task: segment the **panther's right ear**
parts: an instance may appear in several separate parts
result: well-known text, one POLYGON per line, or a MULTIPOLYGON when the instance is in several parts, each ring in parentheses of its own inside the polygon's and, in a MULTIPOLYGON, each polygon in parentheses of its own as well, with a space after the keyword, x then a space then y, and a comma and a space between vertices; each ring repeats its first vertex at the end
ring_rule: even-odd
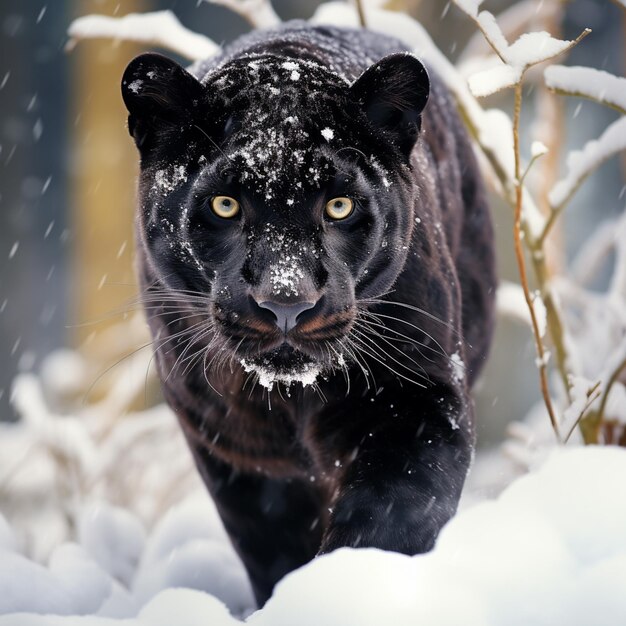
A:
POLYGON ((364 71, 351 87, 352 94, 360 104, 371 124, 385 133, 402 151, 408 158, 417 140, 421 126, 421 116, 428 100, 430 89, 430 82, 426 68, 416 57, 407 53, 395 53, 385 57, 364 71))
POLYGON ((147 53, 137 57, 130 62, 123 75, 121 87, 123 100, 129 112, 128 124, 129 132, 140 149, 154 132, 164 129, 177 130, 192 124, 203 96, 203 89, 199 81, 177 63, 161 54, 147 53))

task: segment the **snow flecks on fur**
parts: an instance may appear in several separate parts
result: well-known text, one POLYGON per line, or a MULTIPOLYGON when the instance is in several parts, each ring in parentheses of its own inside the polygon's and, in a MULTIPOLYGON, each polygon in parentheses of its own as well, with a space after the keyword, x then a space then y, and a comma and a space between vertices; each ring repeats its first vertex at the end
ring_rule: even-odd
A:
POLYGON ((290 371, 279 371, 274 368, 269 358, 259 360, 252 362, 241 358, 240 363, 246 372, 256 374, 258 383, 266 389, 271 390, 275 383, 282 383, 288 387, 294 383, 300 383, 303 387, 314 385, 321 371, 319 365, 315 363, 304 363, 290 371))
POLYGON ((136 94, 140 93, 143 84, 143 80, 138 79, 128 84, 128 88, 132 93, 136 94))
POLYGON ((189 212, 189 207, 186 205, 182 207, 180 215, 180 227, 178 244, 183 255, 195 265, 197 269, 202 272, 204 268, 199 258, 194 250, 189 238, 190 225, 189 212))
POLYGON ((270 275, 270 281, 272 285, 272 293, 276 295, 282 294, 289 296, 298 296, 298 284, 304 275, 299 266, 293 264, 295 260, 289 254, 285 257, 279 259, 278 263, 271 265, 269 269, 270 275))
MULTIPOLYGON (((204 267, 195 252, 189 238, 189 207, 181 203, 179 218, 161 217, 159 221, 162 228, 160 232, 170 249, 174 251, 181 260, 191 262, 198 270, 203 271, 204 267)), ((150 191, 157 207, 161 206, 162 200, 175 191, 182 185, 188 181, 188 174, 186 166, 174 163, 155 170, 152 176, 152 183, 150 191)))
POLYGON ((330 142, 334 137, 334 130, 328 127, 325 127, 321 132, 322 135, 326 141, 330 142))
POLYGON ((248 55, 243 61, 227 62, 205 76, 204 84, 216 86, 227 107, 238 113, 238 130, 223 147, 241 182, 266 201, 284 204, 284 199, 278 197, 278 189, 292 197, 301 194, 305 185, 315 189, 319 187, 330 165, 320 149, 320 131, 326 142, 341 143, 337 133, 330 128, 318 127, 308 117, 302 116, 302 111, 314 109, 319 120, 332 119, 332 99, 327 92, 329 81, 340 84, 340 78, 311 60, 288 60, 284 57, 248 55), (246 83, 245 93, 238 87, 246 83))
POLYGON ((302 268, 303 259, 306 254, 311 253, 315 256, 319 254, 314 245, 303 243, 301 239, 279 229, 272 223, 267 223, 264 228, 262 236, 273 255, 274 261, 269 268, 271 286, 273 295, 280 296, 298 296, 300 282, 305 274, 302 268))
MULTIPOLYGON (((368 161, 371 166, 379 177, 385 189, 389 189, 393 183, 390 181, 391 175, 387 170, 380 162, 375 156, 371 156, 368 161)), ((425 169, 422 171, 426 172, 427 170, 425 169)))
POLYGON ((173 191, 181 184, 187 181, 187 174, 185 166, 183 165, 172 164, 162 169, 157 170, 154 175, 154 183, 152 187, 152 190, 162 196, 164 196, 173 191))
POLYGON ((458 383, 464 382, 465 376, 465 364, 459 352, 455 352, 450 355, 450 366, 452 375, 454 380, 458 383))

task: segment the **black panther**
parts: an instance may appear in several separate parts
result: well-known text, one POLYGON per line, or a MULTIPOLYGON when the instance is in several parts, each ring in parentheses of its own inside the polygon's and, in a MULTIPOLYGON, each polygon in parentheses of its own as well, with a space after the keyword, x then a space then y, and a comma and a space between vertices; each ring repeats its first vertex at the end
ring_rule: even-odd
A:
POLYGON ((281 577, 316 556, 341 547, 374 547, 409 554, 430 551, 442 526, 454 514, 474 449, 474 418, 470 389, 484 362, 492 336, 495 279, 492 228, 484 189, 472 148, 446 87, 398 40, 363 30, 317 27, 295 22, 242 37, 217 56, 186 69, 158 54, 144 54, 131 61, 121 81, 130 132, 138 147, 141 163, 136 231, 140 283, 165 397, 179 419, 200 472, 248 572, 259 604, 264 603, 281 577))

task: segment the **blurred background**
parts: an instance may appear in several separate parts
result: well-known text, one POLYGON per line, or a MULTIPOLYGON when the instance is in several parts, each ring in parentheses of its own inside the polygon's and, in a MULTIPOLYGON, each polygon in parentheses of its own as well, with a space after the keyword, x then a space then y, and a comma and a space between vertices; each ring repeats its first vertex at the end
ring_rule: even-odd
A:
MULTIPOLYGON (((107 369, 149 337, 140 324, 134 327, 132 341, 111 349, 107 330, 135 309, 131 304, 136 290, 133 268, 133 220, 137 156, 126 129, 126 115, 119 92, 120 77, 129 60, 146 46, 102 40, 81 41, 71 53, 65 52, 68 25, 76 17, 92 13, 120 16, 132 12, 172 9, 183 24, 223 44, 250 30, 247 23, 228 9, 197 0, 59 0, 1 0, 0 13, 0 421, 16 419, 10 401, 12 381, 18 371, 38 371, 45 356, 58 348, 73 348, 99 365, 86 373, 88 393, 98 395, 98 386, 107 384, 107 369)), ((539 396, 533 346, 528 329, 504 319, 499 325, 491 360, 477 391, 480 445, 499 442, 509 421, 523 417, 539 396)), ((619 75, 625 75, 625 13, 609 0, 575 0, 565 5, 563 23, 553 25, 564 38, 573 38, 586 26, 594 32, 562 62, 602 68, 619 75)), ((553 262, 562 264, 600 220, 623 207, 624 192, 620 161, 612 160, 587 182, 575 198, 560 236, 564 246, 553 262)), ((456 62, 476 28, 454 5, 443 0, 394 0, 387 5, 420 19, 444 53, 456 62)), ((614 118, 612 111, 589 102, 561 99, 567 125, 564 149, 574 148, 599 135, 614 118)), ((492 201, 498 231, 500 278, 517 280, 512 251, 510 209, 492 201)), ((283 19, 308 18, 319 3, 315 0, 274 0, 275 9, 283 19)), ((535 107, 548 106, 539 93, 534 98, 530 84, 524 119, 535 119, 535 107)), ((160 402, 156 385, 141 393, 142 408, 160 402)), ((487 0, 483 7, 498 14, 516 2, 487 0)), ((523 135, 525 152, 538 131, 527 121, 523 135)), ((497 96, 488 103, 509 108, 508 96, 497 96)), ((535 0, 539 7, 558 0, 535 0)), ((52 366, 63 370, 63 360, 52 366)), ((552 166, 562 171, 559 159, 552 166)))

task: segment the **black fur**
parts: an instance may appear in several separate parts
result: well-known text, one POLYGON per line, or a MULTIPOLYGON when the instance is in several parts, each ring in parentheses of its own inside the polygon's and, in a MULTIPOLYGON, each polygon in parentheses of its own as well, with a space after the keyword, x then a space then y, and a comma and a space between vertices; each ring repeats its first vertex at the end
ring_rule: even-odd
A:
POLYGON ((220 56, 186 70, 161 55, 148 54, 131 61, 121 86, 129 114, 129 128, 141 156, 140 202, 137 219, 139 273, 165 396, 180 420, 198 466, 250 576, 259 604, 265 602, 280 577, 316 556, 342 546, 371 546, 412 554, 430 550, 441 527, 455 511, 473 451, 473 412, 469 389, 481 369, 492 336, 494 284, 492 230, 483 187, 471 147, 446 88, 395 40, 365 31, 316 27, 297 22, 239 39, 220 56), (325 203, 333 197, 352 197, 357 208, 345 221, 333 221, 324 215, 325 203), (233 219, 221 219, 210 210, 211 198, 220 194, 238 198, 242 211, 233 219), (271 308, 306 307, 286 336, 271 308))

